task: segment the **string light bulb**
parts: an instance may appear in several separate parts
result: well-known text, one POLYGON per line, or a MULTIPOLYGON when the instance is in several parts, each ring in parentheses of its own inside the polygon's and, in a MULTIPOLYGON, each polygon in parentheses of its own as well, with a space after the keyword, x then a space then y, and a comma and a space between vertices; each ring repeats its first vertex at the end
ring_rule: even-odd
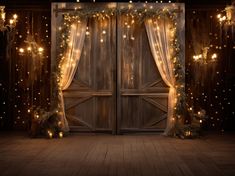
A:
POLYGON ((24 53, 24 49, 22 48, 20 48, 19 51, 21 54, 24 53))
POLYGON ((30 47, 31 46, 27 47, 27 51, 29 51, 29 52, 33 49, 30 47))
POLYGON ((10 19, 9 22, 11 26, 14 22, 14 20, 10 19))
POLYGON ((17 14, 14 14, 13 17, 14 21, 15 20, 18 18, 17 14))
POLYGON ((53 136, 53 133, 49 130, 47 132, 48 134, 48 136, 51 140, 53 136))
POLYGON ((39 54, 43 54, 41 53, 45 50, 41 47, 39 47, 38 50, 39 54))
POLYGON ((59 132, 59 138, 63 138, 63 132, 59 132))
POLYGON ((215 53, 214 53, 211 58, 214 59, 218 58, 217 57, 217 54, 215 53))

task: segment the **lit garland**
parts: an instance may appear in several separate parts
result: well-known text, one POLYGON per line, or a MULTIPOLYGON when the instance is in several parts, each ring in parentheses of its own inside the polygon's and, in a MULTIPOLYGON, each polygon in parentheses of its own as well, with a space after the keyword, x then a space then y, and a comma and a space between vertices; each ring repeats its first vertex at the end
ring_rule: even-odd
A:
MULTIPOLYGON (((16 31, 15 29, 17 22, 18 16, 17 14, 13 14, 12 18, 10 19, 8 24, 5 24, 6 16, 5 10, 5 6, 0 6, 0 31, 1 35, 5 37, 7 44, 13 43, 13 42, 15 38, 16 31)), ((0 130, 3 125, 4 127, 4 121, 6 121, 7 113, 7 108, 9 100, 3 99, 3 102, 1 102, 1 107, 2 107, 0 115, 0 130)), ((2 84, 2 80, 0 80, 0 93, 1 99, 7 96, 7 88, 5 88, 3 82, 2 84)), ((5 60, 9 60, 10 59, 8 53, 9 55, 10 48, 6 48, 6 50, 5 51, 1 50, 4 52, 7 52, 7 56, 3 59, 5 60)), ((7 63, 9 62, 7 61, 6 64, 6 66, 4 62, 3 67, 8 67, 7 63)), ((3 44, 3 46, 6 47, 3 43, 4 43, 4 41, 1 41, 1 45, 3 44)), ((4 57, 4 53, 0 53, 3 54, 4 57)))
POLYGON ((187 72, 186 73, 188 82, 187 85, 187 109, 189 116, 185 123, 191 124, 194 117, 201 113, 202 108, 206 110, 206 114, 201 121, 201 125, 205 128, 210 129, 218 129, 224 132, 224 128, 229 128, 228 123, 234 118, 234 114, 232 97, 232 91, 235 85, 230 81, 228 81, 229 77, 226 73, 230 72, 226 69, 228 68, 227 63, 230 62, 231 52, 234 48, 234 35, 233 26, 231 20, 229 23, 228 19, 232 20, 233 18, 227 18, 226 10, 213 9, 208 12, 203 10, 193 11, 189 10, 188 14, 193 14, 188 16, 188 24, 192 23, 188 28, 192 37, 187 39, 188 41, 193 40, 189 43, 187 45, 189 49, 188 56, 187 72), (200 51, 193 56, 192 55, 194 47, 200 51), (205 36, 200 40, 197 39, 206 34, 208 38, 205 43, 205 36), (209 30, 203 33, 205 31, 200 29, 201 26, 209 30), (219 10, 221 12, 216 15, 219 10), (202 46, 206 43, 206 47, 202 46), (208 50, 208 52, 204 51, 208 50))
MULTIPOLYGON (((54 83, 55 93, 54 98, 57 98, 57 102, 59 102, 59 97, 58 95, 60 91, 60 83, 62 74, 61 71, 63 60, 65 58, 64 54, 69 42, 69 38, 70 30, 71 25, 78 22, 83 18, 96 18, 97 20, 101 20, 106 18, 110 18, 110 16, 117 15, 121 15, 126 14, 131 16, 136 19, 139 24, 150 18, 163 19, 163 18, 171 21, 173 26, 171 30, 172 30, 172 41, 171 45, 174 50, 171 59, 174 66, 174 73, 176 84, 175 88, 176 90, 177 97, 175 101, 176 103, 174 109, 174 115, 173 119, 175 125, 182 122, 182 117, 184 116, 185 108, 185 88, 184 84, 185 78, 185 74, 183 62, 180 57, 181 50, 179 41, 180 41, 178 32, 177 27, 177 21, 179 10, 177 9, 170 9, 165 8, 161 9, 154 9, 153 6, 149 6, 149 8, 144 7, 144 8, 135 9, 129 6, 129 8, 117 9, 110 9, 99 11, 87 9, 85 10, 79 10, 75 9, 71 14, 67 13, 63 14, 63 19, 62 24, 64 25, 58 27, 57 41, 59 41, 59 45, 57 45, 57 58, 55 66, 54 79, 54 83)), ((89 35, 89 28, 87 28, 86 35, 89 35)))

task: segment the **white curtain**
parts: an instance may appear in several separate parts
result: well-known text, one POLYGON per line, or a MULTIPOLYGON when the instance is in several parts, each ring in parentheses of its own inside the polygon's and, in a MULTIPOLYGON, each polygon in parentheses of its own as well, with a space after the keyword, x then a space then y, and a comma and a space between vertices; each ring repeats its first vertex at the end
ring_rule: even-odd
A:
POLYGON ((81 54, 84 43, 86 30, 87 22, 87 20, 81 20, 71 25, 70 33, 68 44, 68 46, 66 50, 66 53, 64 53, 64 57, 60 65, 61 66, 61 70, 62 76, 60 82, 60 87, 61 91, 59 95, 60 97, 61 115, 62 115, 61 119, 62 125, 64 131, 69 131, 69 128, 67 120, 65 114, 64 101, 63 97, 63 93, 62 91, 67 89, 70 85, 71 84, 77 69, 81 54))
POLYGON ((169 134, 171 130, 174 126, 174 109, 176 101, 175 79, 174 75, 173 64, 171 60, 171 55, 173 50, 171 44, 172 34, 171 27, 171 23, 164 19, 159 19, 155 20, 151 19, 149 19, 145 21, 145 23, 146 29, 150 45, 151 50, 156 64, 159 71, 164 82, 168 85, 170 89, 168 99, 168 109, 167 126, 164 133, 165 135, 169 135, 169 134))

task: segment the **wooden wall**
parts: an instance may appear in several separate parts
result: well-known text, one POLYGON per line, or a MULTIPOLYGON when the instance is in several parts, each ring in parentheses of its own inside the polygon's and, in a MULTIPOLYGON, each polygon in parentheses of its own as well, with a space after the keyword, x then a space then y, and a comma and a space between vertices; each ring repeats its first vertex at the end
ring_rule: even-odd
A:
MULTIPOLYGON (((40 4, 42 5, 34 4, 10 4, 10 2, 6 6, 7 20, 11 17, 13 13, 16 13, 19 17, 15 33, 15 39, 11 46, 11 55, 7 59, 4 54, 1 57, 1 73, 2 71, 1 81, 4 85, 4 89, 0 89, 2 95, 0 99, 4 99, 6 103, 6 107, 1 106, 1 111, 6 113, 3 120, 0 119, 0 129, 27 129, 29 119, 32 115, 32 106, 48 109, 50 104, 50 33, 50 4, 40 4), (34 58, 29 54, 19 55, 19 48, 26 48, 27 44, 25 43, 27 32, 32 33, 38 45, 44 48, 44 54, 43 58, 34 58)), ((3 51, 7 43, 1 44, 1 51, 3 51)))
MULTIPOLYGON (((32 102, 37 105, 48 107, 50 91, 50 25, 50 1, 34 1, 30 2, 26 0, 19 1, 15 0, 5 0, 0 3, 5 5, 9 16, 12 12, 15 12, 19 15, 19 21, 17 26, 18 34, 16 34, 16 38, 10 59, 7 59, 3 51, 5 50, 5 45, 1 32, 0 53, 0 68, 1 72, 0 77, 0 129, 25 129, 27 126, 27 119, 31 116, 27 112, 29 105, 24 105, 27 104, 27 96, 32 101, 32 97, 37 99, 32 102), (41 69, 40 77, 30 89, 33 94, 29 95, 22 84, 17 84, 21 79, 23 74, 26 73, 25 66, 28 62, 29 58, 22 58, 16 53, 15 48, 21 46, 26 34, 26 21, 27 14, 33 14, 38 17, 34 21, 35 33, 38 33, 37 39, 46 50, 45 50, 47 58, 45 58, 43 66, 41 69), (20 73, 17 72, 16 63, 19 67, 20 73), (48 37, 46 37, 46 30, 48 30, 48 37), (41 39, 45 39, 45 41, 41 41, 41 39), (20 38, 20 33, 23 37, 20 38), (23 95, 23 97, 17 97, 23 95)), ((206 129, 229 130, 234 130, 235 116, 233 108, 235 104, 234 98, 235 72, 234 48, 234 43, 228 41, 227 47, 223 49, 222 53, 216 68, 216 72, 219 72, 213 83, 209 81, 207 85, 198 88, 199 90, 195 89, 196 93, 195 99, 198 99, 196 105, 199 109, 199 105, 208 110, 209 121, 205 125, 206 129), (209 97, 205 103, 205 94, 203 97, 202 93, 210 94, 210 99, 209 97), (214 107, 210 104, 217 104, 214 107)), ((194 0, 177 0, 177 2, 186 2, 186 27, 188 22, 192 17, 194 10, 200 17, 200 13, 207 11, 213 16, 231 2, 230 0, 218 0, 214 1, 194 0)), ((186 58, 187 72, 186 79, 188 86, 196 86, 190 83, 193 78, 193 74, 191 65, 192 61, 192 54, 190 48, 186 48, 186 58)), ((186 39, 186 46, 190 46, 190 40, 186 39)), ((206 76, 208 80, 212 79, 209 72, 206 76)), ((186 37, 188 32, 190 32, 190 28, 186 28, 186 37)), ((22 80, 26 80, 25 76, 22 80)))

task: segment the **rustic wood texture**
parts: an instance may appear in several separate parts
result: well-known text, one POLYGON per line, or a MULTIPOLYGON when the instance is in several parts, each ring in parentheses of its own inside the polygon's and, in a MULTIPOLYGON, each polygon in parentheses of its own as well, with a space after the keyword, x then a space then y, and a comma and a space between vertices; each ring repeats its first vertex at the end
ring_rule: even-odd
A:
POLYGON ((27 136, 23 134, 2 133, 0 136, 0 176, 16 176, 40 175, 53 176, 57 175, 66 176, 74 175, 79 176, 153 176, 157 175, 162 176, 235 176, 235 139, 234 135, 209 135, 200 139, 188 140, 184 140, 173 138, 169 138, 159 135, 131 135, 117 136, 98 134, 72 134, 62 139, 53 140, 41 139, 31 139, 27 136))
POLYGON ((88 19, 88 26, 90 31, 90 35, 86 37, 82 53, 76 74, 72 83, 68 89, 64 91, 66 116, 72 131, 106 131, 114 133, 122 133, 130 131, 162 131, 166 128, 167 108, 167 103, 169 89, 165 84, 161 77, 151 53, 147 35, 145 28, 144 23, 138 24, 133 27, 134 41, 130 39, 122 40, 125 33, 120 26, 123 26, 126 20, 125 16, 114 16, 107 21, 107 35, 104 43, 100 43, 101 22, 93 19, 88 19))
POLYGON ((125 31, 125 22, 132 19, 125 14, 117 17, 118 26, 122 27, 117 29, 118 31, 118 43, 117 47, 118 51, 118 55, 117 59, 118 65, 118 81, 117 85, 118 97, 118 110, 117 114, 118 122, 118 133, 133 131, 162 131, 165 129, 166 125, 168 98, 169 89, 168 88, 162 79, 155 62, 151 52, 147 35, 144 23, 133 23, 131 29, 125 31), (126 36, 125 40, 122 36, 126 36))
POLYGON ((86 35, 85 41, 78 67, 78 68, 72 83, 68 89, 64 91, 65 106, 66 114, 70 127, 72 131, 106 131, 115 133, 115 126, 114 122, 116 117, 115 110, 116 105, 115 86, 115 81, 116 57, 116 17, 113 17, 106 21, 96 20, 89 18, 88 20, 88 24, 90 35, 86 35), (105 29, 106 35, 102 34, 105 29), (102 38, 103 42, 99 42, 102 38))

